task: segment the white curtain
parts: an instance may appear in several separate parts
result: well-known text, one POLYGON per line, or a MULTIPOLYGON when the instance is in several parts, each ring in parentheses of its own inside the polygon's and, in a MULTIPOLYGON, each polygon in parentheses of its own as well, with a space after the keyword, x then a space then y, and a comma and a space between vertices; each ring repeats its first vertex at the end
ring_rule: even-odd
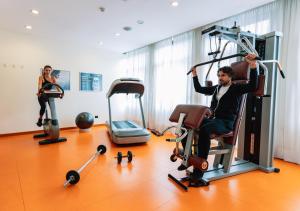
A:
MULTIPOLYGON (((170 123, 168 119, 171 113, 177 104, 186 103, 187 99, 187 79, 186 74, 192 63, 192 40, 195 32, 187 32, 146 47, 129 52, 126 54, 126 58, 123 63, 126 70, 124 76, 125 77, 129 77, 138 78, 144 81, 145 89, 145 93, 143 99, 144 110, 147 127, 161 130, 168 126, 170 123)), ((122 106, 125 106, 126 118, 141 124, 140 111, 138 102, 132 94, 127 96, 123 96, 123 100, 122 106)))
MULTIPOLYGON (((148 114, 148 96, 149 92, 148 87, 149 79, 148 81, 149 65, 150 47, 148 46, 143 48, 142 48, 126 53, 126 57, 123 63, 124 69, 125 69, 123 77, 128 78, 137 78, 143 81, 145 88, 144 94, 142 98, 144 113, 148 114)), ((138 99, 133 94, 127 95, 119 96, 121 104, 125 111, 125 119, 132 120, 142 126, 142 121, 140 107, 138 99)))
POLYGON ((299 111, 300 99, 300 72, 299 74, 300 66, 300 0, 282 0, 278 8, 280 12, 283 12, 282 21, 283 19, 282 27, 283 37, 281 50, 281 60, 286 76, 285 80, 278 79, 277 98, 277 105, 275 123, 276 121, 274 138, 275 140, 275 156, 282 158, 285 160, 300 164, 300 143, 298 139, 300 135, 300 115, 299 111))
POLYGON ((187 100, 187 80, 186 73, 191 66, 192 62, 192 41, 194 33, 192 32, 188 32, 165 40, 155 44, 153 48, 153 62, 152 66, 153 70, 152 75, 151 89, 151 95, 149 115, 149 127, 161 130, 170 124, 168 120, 171 113, 177 104, 184 104, 187 100))

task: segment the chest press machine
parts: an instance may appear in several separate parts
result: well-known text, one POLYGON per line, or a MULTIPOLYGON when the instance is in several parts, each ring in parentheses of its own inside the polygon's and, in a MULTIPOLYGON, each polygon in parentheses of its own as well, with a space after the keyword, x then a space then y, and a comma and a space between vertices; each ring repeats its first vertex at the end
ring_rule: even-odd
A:
MULTIPOLYGON (((233 130, 226 134, 212 134, 210 138, 218 141, 218 145, 210 149, 209 155, 215 155, 212 167, 208 168, 209 166, 207 161, 196 156, 197 152, 197 140, 196 136, 203 119, 207 118, 211 115, 211 111, 208 107, 199 105, 178 105, 170 116, 169 121, 177 123, 175 132, 176 138, 166 140, 172 142, 176 142, 176 146, 170 158, 174 163, 178 158, 182 160, 182 165, 188 167, 193 166, 205 172, 202 179, 203 185, 209 185, 209 182, 223 178, 259 169, 265 172, 278 172, 281 170, 273 166, 273 140, 277 74, 277 67, 283 79, 285 77, 278 61, 279 55, 281 33, 275 32, 260 36, 246 32, 242 32, 239 27, 228 28, 219 26, 215 26, 203 31, 202 34, 208 34, 210 37, 217 36, 219 40, 224 39, 228 40, 224 47, 220 57, 216 58, 220 51, 220 43, 217 51, 209 54, 214 56, 213 60, 195 65, 194 67, 210 64, 210 67, 206 79, 214 63, 227 59, 237 57, 242 57, 246 53, 254 53, 258 56, 259 71, 257 91, 243 95, 239 104, 239 108, 233 130), (238 53, 230 56, 223 57, 226 46, 230 42, 237 44, 238 53), (184 151, 179 149, 179 144, 187 135, 187 139, 184 151), (235 150, 238 139, 237 157, 234 159, 235 150)), ((239 61, 231 64, 234 74, 233 83, 246 83, 248 79, 248 63, 239 61)), ((189 181, 189 176, 179 180, 169 173, 168 177, 184 189, 188 191, 188 187, 184 185, 183 181, 189 181)), ((206 85, 213 84, 209 81, 206 81, 206 85)))

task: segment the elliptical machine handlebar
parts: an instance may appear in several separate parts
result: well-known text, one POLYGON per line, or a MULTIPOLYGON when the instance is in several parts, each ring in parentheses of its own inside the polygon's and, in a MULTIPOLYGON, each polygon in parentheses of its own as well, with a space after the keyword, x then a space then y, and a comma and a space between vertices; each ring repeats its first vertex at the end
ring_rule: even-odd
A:
POLYGON ((64 94, 64 90, 60 85, 53 83, 47 83, 49 84, 45 84, 39 91, 39 94, 43 95, 49 98, 49 97, 58 98, 63 98, 64 94), (45 89, 53 86, 55 86, 56 90, 50 91, 52 90, 47 90, 45 89))

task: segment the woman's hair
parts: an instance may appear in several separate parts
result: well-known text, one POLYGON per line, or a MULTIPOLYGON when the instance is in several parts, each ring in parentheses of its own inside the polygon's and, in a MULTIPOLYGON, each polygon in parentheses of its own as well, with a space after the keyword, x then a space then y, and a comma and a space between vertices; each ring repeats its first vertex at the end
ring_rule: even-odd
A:
POLYGON ((226 74, 231 78, 233 77, 233 69, 229 66, 225 66, 220 68, 219 67, 218 73, 221 71, 226 74))
POLYGON ((45 65, 44 68, 44 69, 48 68, 52 68, 51 69, 53 68, 49 65, 45 65))

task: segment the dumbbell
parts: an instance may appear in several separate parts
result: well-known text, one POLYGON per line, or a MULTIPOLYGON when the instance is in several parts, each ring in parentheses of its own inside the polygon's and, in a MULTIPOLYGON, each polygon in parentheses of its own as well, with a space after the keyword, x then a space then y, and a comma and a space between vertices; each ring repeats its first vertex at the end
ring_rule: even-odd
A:
POLYGON ((64 186, 65 188, 68 184, 73 185, 77 184, 79 182, 80 178, 80 174, 86 166, 94 160, 98 155, 103 154, 106 152, 106 146, 104 145, 99 145, 97 148, 97 152, 84 164, 77 170, 71 170, 67 172, 66 177, 66 183, 65 181, 64 186))
POLYGON ((122 155, 122 152, 118 152, 116 157, 114 158, 118 158, 117 159, 119 165, 122 161, 123 157, 127 157, 128 159, 129 164, 132 160, 134 155, 133 155, 131 151, 129 151, 128 150, 127 155, 122 155))

